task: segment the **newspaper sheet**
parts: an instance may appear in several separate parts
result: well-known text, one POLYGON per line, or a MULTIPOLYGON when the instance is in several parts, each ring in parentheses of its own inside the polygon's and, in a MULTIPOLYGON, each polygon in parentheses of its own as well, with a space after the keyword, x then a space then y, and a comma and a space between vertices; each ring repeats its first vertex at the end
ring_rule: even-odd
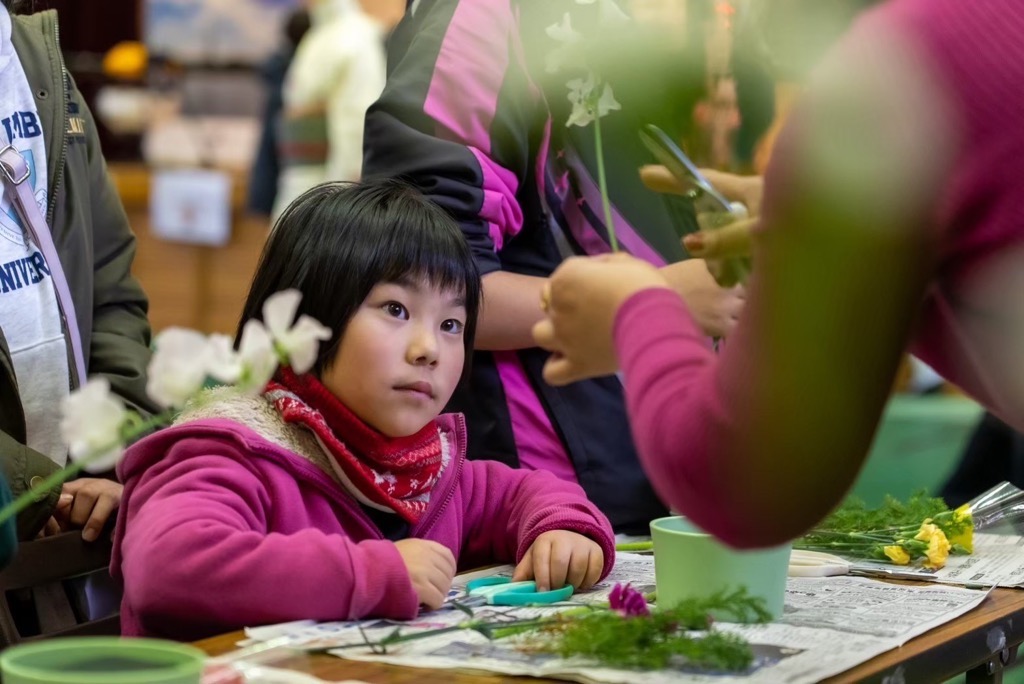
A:
MULTIPOLYGON (((963 556, 950 555, 944 568, 932 572, 937 576, 927 581, 989 588, 998 586, 1011 588, 1024 587, 1024 536, 1008 534, 974 533, 974 554, 963 556)), ((892 568, 892 565, 854 560, 859 567, 869 567, 892 568)))
MULTIPOLYGON (((735 625, 719 623, 716 628, 741 634, 751 645, 756 659, 748 671, 740 674, 697 672, 684 667, 642 674, 645 682, 666 683, 782 682, 788 684, 814 682, 852 668, 974 608, 985 599, 986 592, 945 585, 897 585, 870 579, 844 576, 828 578, 792 578, 788 581, 785 614, 780 621, 765 625, 735 625)), ((477 632, 462 629, 389 647, 386 654, 373 652, 365 643, 379 641, 400 628, 402 634, 465 624, 469 617, 457 609, 430 612, 409 623, 380 620, 328 623, 298 622, 246 630, 251 642, 272 640, 292 646, 325 649, 341 657, 419 667, 550 677, 588 682, 636 682, 637 672, 595 667, 590 663, 517 649, 515 638, 490 641, 477 632)), ((628 582, 644 592, 654 587, 653 558, 620 553, 613 574, 592 591, 572 597, 575 602, 604 602, 613 584, 628 582)), ((490 608, 474 609, 474 619, 494 622, 519 620, 555 612, 564 608, 490 608)), ((458 577, 452 594, 457 596, 470 578, 512 573, 508 565, 458 577)))
POLYGON ((974 538, 974 554, 967 556, 950 556, 945 567, 936 571, 938 582, 984 586, 1020 587, 1024 585, 1024 536, 980 533, 975 533, 974 538))

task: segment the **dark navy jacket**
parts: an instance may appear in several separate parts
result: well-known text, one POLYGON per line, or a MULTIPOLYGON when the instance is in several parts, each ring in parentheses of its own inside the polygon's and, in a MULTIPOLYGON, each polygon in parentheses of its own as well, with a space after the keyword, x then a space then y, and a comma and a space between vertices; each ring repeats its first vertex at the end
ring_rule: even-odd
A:
MULTIPOLYGON (((571 108, 565 83, 573 74, 552 79, 545 74, 546 29, 571 10, 574 25, 585 26, 597 8, 563 0, 423 0, 392 34, 388 52, 388 82, 381 98, 368 112, 365 131, 364 177, 404 177, 458 219, 483 275, 499 270, 547 277, 567 255, 609 252, 596 180, 593 128, 565 127, 571 108)), ((470 426, 469 457, 496 459, 518 467, 522 448, 546 439, 570 461, 580 484, 620 532, 646 533, 648 520, 665 513, 639 466, 628 425, 620 381, 613 376, 553 389, 540 378, 546 353, 536 348, 511 352, 476 352, 471 385, 449 408, 466 414, 470 426), (532 419, 512 414, 532 406, 532 419), (524 425, 543 428, 526 435, 524 425)), ((679 236, 695 227, 690 207, 643 189, 637 169, 653 160, 639 142, 638 131, 643 123, 656 122, 672 130, 687 120, 686 102, 677 107, 642 91, 651 75, 631 74, 612 84, 623 109, 601 119, 617 235, 625 250, 659 265, 685 258, 679 236)))

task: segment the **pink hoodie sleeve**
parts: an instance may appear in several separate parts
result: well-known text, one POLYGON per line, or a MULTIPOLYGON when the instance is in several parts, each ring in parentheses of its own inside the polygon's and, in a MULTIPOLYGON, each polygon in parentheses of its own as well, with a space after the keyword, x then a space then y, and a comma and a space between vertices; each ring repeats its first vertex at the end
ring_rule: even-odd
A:
POLYGON ((603 578, 612 570, 615 558, 614 534, 608 519, 588 500, 580 485, 562 480, 547 472, 515 469, 494 461, 467 461, 463 480, 466 545, 462 551, 461 566, 469 567, 496 562, 518 562, 540 534, 554 530, 572 531, 592 539, 601 547, 604 557, 603 578))
POLYGON ((854 482, 868 453, 900 360, 933 277, 943 243, 933 221, 953 165, 956 128, 949 126, 946 96, 919 44, 889 21, 902 3, 886 3, 864 20, 823 61, 779 137, 765 180, 763 211, 753 237, 753 270, 742 317, 717 356, 706 348, 682 300, 669 290, 641 291, 622 304, 615 321, 614 338, 625 382, 627 404, 639 457, 655 489, 668 504, 726 542, 741 547, 776 545, 801 535, 837 505, 854 482))
POLYGON ((125 517, 118 524, 126 529, 119 548, 126 601, 143 626, 151 625, 161 634, 187 633, 200 625, 207 632, 298 619, 337 620, 374 616, 406 619, 416 616, 418 601, 395 545, 388 541, 354 541, 340 534, 329 534, 314 528, 291 534, 268 534, 265 514, 270 498, 258 471, 228 443, 212 439, 189 439, 176 442, 164 456, 127 485, 125 517))

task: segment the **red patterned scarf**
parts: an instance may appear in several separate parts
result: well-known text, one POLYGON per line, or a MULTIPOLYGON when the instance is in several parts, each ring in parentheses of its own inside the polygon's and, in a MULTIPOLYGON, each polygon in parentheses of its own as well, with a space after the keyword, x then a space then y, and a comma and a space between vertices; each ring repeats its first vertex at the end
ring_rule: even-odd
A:
POLYGON ((352 494, 362 503, 378 509, 393 511, 411 524, 416 523, 427 508, 431 493, 449 459, 434 420, 415 434, 399 438, 389 438, 364 423, 317 380, 308 374, 298 377, 289 369, 282 369, 275 380, 268 384, 265 394, 286 422, 303 426, 315 435, 325 453, 329 456, 336 473, 352 494))

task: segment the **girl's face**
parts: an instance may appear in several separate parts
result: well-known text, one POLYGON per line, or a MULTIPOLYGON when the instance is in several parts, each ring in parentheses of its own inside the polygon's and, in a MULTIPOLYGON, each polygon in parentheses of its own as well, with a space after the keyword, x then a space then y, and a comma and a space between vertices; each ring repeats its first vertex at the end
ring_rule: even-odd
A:
POLYGON ((440 414, 459 382, 465 361, 464 330, 467 314, 462 293, 436 289, 425 281, 411 281, 379 283, 372 290, 348 323, 333 364, 324 374, 322 383, 354 413, 366 423, 389 437, 407 436, 415 433, 440 414))

